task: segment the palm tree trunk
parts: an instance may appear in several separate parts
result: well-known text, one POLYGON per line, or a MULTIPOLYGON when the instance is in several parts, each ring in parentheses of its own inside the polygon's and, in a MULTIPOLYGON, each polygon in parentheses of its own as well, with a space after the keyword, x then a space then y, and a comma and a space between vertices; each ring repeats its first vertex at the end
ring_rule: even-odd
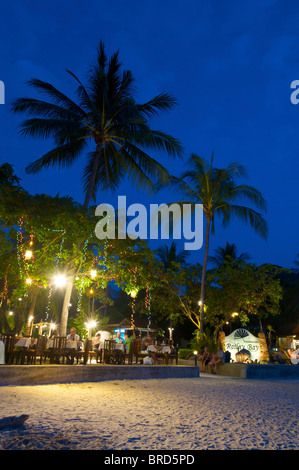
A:
POLYGON ((86 209, 89 205, 92 198, 93 193, 95 184, 96 176, 101 153, 101 144, 99 143, 98 142, 97 146, 94 159, 93 158, 92 171, 91 176, 89 181, 85 196, 84 204, 83 204, 86 209))
POLYGON ((59 328, 60 334, 60 336, 66 336, 67 330, 67 325, 69 309, 69 306, 71 298, 74 279, 75 278, 75 274, 73 273, 68 276, 64 298, 61 316, 60 329, 59 328))
MULTIPOLYGON (((60 336, 66 336, 67 329, 67 325, 69 309, 69 305, 72 293, 73 285, 75 274, 71 274, 68 278, 63 304, 61 316, 60 336)), ((91 178, 90 178, 87 189, 83 206, 87 209, 89 205, 93 194, 96 177, 97 170, 101 152, 101 144, 98 143, 95 155, 93 162, 91 178)), ((78 243, 78 248, 82 250, 84 240, 78 243)))
POLYGON ((25 330, 25 335, 28 335, 29 337, 31 330, 31 324, 33 320, 34 316, 35 309, 37 298, 38 292, 38 288, 36 287, 34 287, 32 292, 31 301, 28 313, 25 330))
POLYGON ((210 230, 211 218, 207 217, 206 237, 205 238, 205 252, 203 266, 202 270, 201 287, 201 294, 200 315, 200 332, 203 333, 204 329, 203 319, 204 315, 204 309, 205 291, 205 287, 206 269, 208 258, 209 244, 210 230))

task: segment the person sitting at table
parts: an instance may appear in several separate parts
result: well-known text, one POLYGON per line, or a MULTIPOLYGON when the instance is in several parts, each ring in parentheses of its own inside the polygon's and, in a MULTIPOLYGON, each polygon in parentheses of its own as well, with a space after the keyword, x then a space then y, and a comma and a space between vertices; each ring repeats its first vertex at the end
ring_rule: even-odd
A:
POLYGON ((59 337, 59 333, 58 330, 53 330, 52 335, 51 333, 50 339, 54 339, 55 337, 59 337))
POLYGON ((93 350, 97 353, 97 361, 99 357, 100 358, 100 362, 102 362, 102 357, 104 352, 103 347, 103 341, 101 341, 101 333, 99 332, 97 332, 92 342, 92 346, 93 350))
POLYGON ((146 351, 149 345, 155 344, 152 337, 149 331, 148 331, 146 336, 143 338, 142 338, 140 350, 142 351, 146 351))
POLYGON ((79 335, 76 334, 76 330, 75 328, 71 328, 70 330, 70 334, 67 336, 67 340, 70 341, 80 341, 80 339, 79 335))
POLYGON ((93 347, 93 349, 98 350, 100 346, 101 340, 101 334, 102 333, 98 332, 95 335, 95 336, 92 343, 93 347))
POLYGON ((124 343, 123 339, 121 337, 121 333, 119 332, 118 331, 115 338, 115 342, 118 343, 124 343))
MULTIPOLYGON (((76 330, 75 328, 71 328, 70 330, 70 334, 67 337, 67 342, 70 341, 80 341, 80 339, 79 335, 76 334, 76 330)), ((66 358, 67 360, 67 364, 73 364, 74 362, 74 358, 70 351, 70 354, 67 354, 66 358)))
POLYGON ((132 339, 132 337, 129 337, 127 333, 126 332, 124 336, 125 342, 125 349, 127 353, 130 351, 130 346, 132 339))

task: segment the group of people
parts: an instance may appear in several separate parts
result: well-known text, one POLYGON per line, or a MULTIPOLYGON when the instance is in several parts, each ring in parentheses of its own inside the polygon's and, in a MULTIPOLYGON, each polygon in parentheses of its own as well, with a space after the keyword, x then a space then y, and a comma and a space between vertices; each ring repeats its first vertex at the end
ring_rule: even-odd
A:
POLYGON ((203 354, 198 357, 199 360, 201 365, 200 370, 202 373, 206 372, 206 369, 208 365, 210 368, 211 373, 217 374, 216 373, 216 369, 218 364, 220 364, 225 363, 227 359, 223 350, 220 346, 218 346, 217 351, 210 354, 208 347, 205 347, 204 350, 203 354))
MULTIPOLYGON (((92 342, 93 348, 94 351, 98 352, 98 358, 99 356, 101 362, 104 362, 104 342, 101 337, 101 333, 98 331, 95 335, 95 336, 92 342)), ((124 345, 123 352, 128 353, 130 350, 130 346, 132 339, 132 338, 128 336, 129 335, 125 333, 124 338, 122 338, 121 333, 117 332, 112 338, 116 343, 120 343, 124 345)))

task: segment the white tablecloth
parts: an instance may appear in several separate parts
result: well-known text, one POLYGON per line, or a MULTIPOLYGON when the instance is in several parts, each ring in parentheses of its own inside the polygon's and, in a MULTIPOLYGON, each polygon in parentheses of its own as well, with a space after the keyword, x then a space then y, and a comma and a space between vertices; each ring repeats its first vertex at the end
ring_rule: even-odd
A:
POLYGON ((171 353, 171 350, 169 346, 162 346, 162 348, 157 347, 153 345, 149 345, 147 348, 147 351, 150 352, 150 351, 154 352, 171 353))
POLYGON ((78 349, 83 348, 83 342, 81 341, 75 341, 67 340, 66 344, 66 348, 69 349, 78 349))
POLYGON ((4 344, 1 340, 0 342, 0 364, 5 364, 5 349, 4 344))
POLYGON ((28 348, 32 346, 32 344, 36 344, 37 343, 37 339, 35 339, 34 338, 33 343, 31 338, 20 338, 15 345, 15 347, 24 347, 28 348))

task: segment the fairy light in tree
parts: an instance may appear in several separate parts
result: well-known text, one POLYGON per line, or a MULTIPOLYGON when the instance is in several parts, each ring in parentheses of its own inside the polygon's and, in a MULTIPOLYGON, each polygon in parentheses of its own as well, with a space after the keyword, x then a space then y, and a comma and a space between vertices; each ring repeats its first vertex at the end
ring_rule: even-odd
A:
MULTIPOLYGON (((135 332, 135 323, 134 319, 135 311, 135 300, 138 293, 138 289, 136 288, 137 280, 137 267, 136 267, 132 269, 133 275, 133 282, 135 287, 134 288, 130 293, 130 295, 132 298, 131 309, 132 307, 131 320, 131 327, 133 330, 133 332, 135 332)), ((135 333, 133 333, 133 337, 134 335, 135 333)))
MULTIPOLYGON (((56 232, 61 232, 62 234, 62 238, 59 246, 59 250, 58 254, 55 259, 54 270, 54 276, 56 272, 59 264, 59 263, 62 252, 62 250, 65 239, 64 234, 65 236, 65 230, 63 229, 46 229, 47 231, 56 232)), ((53 290, 52 284, 51 284, 49 289, 47 307, 46 305, 45 314, 45 321, 47 322, 49 318, 50 309, 51 301, 53 290)), ((43 238, 41 235, 41 239, 43 240, 43 238)), ((33 243, 33 238, 31 240, 33 243)))
POLYGON ((145 307, 147 308, 148 312, 148 323, 147 327, 150 328, 151 322, 151 294, 150 289, 148 283, 147 284, 146 294, 145 301, 145 307))
POLYGON ((23 239, 22 228, 23 222, 23 218, 20 218, 19 221, 19 229, 17 233, 17 255, 19 270, 21 280, 23 277, 22 263, 21 248, 21 244, 23 239))
MULTIPOLYGON (((3 300, 5 300, 8 292, 8 287, 7 274, 5 274, 4 283, 3 298, 3 300)), ((8 265, 7 269, 7 273, 9 271, 10 265, 8 265)))
MULTIPOLYGON (((80 280, 78 294, 77 308, 77 312, 80 312, 81 310, 82 299, 84 288, 84 276, 82 276, 80 280)), ((83 248, 83 265, 86 258, 86 252, 88 247, 89 239, 91 238, 92 234, 90 234, 90 236, 84 241, 83 248)))

